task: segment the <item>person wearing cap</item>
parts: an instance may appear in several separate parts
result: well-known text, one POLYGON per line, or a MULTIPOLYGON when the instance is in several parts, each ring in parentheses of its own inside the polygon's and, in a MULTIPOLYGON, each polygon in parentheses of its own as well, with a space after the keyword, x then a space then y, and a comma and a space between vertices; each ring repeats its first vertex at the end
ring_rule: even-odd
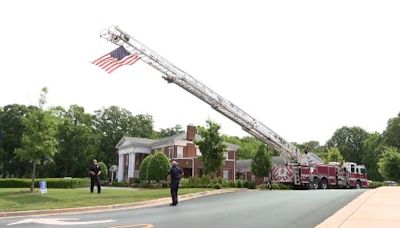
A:
POLYGON ((171 180, 170 185, 171 194, 172 202, 170 205, 171 206, 176 206, 178 203, 178 191, 180 179, 181 178, 183 174, 181 169, 177 166, 177 162, 176 161, 172 161, 171 166, 172 164, 171 170, 170 168, 169 175, 171 180))
POLYGON ((95 184, 97 186, 97 190, 100 195, 101 191, 100 178, 101 171, 96 159, 94 159, 92 164, 89 170, 89 175, 91 179, 91 185, 90 189, 91 193, 93 193, 94 187, 95 184))

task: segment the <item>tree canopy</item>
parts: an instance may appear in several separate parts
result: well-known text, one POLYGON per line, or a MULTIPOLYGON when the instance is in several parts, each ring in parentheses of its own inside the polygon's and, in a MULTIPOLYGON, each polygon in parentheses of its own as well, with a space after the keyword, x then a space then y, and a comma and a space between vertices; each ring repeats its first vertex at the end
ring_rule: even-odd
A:
POLYGON ((223 166, 224 158, 224 151, 226 147, 222 136, 219 132, 220 128, 220 125, 210 120, 206 120, 207 127, 201 127, 203 126, 198 127, 198 131, 202 138, 202 140, 196 142, 202 154, 201 158, 204 166, 204 170, 206 174, 215 174, 223 166))
POLYGON ((327 153, 327 157, 325 161, 326 163, 333 162, 339 162, 341 163, 345 161, 341 153, 338 148, 334 147, 333 148, 329 148, 327 153))
POLYGON ((365 151, 364 146, 364 142, 368 136, 368 133, 360 127, 343 127, 336 130, 331 138, 328 140, 327 145, 329 147, 335 147, 339 149, 343 156, 346 161, 350 161, 358 163, 362 163, 365 151))
POLYGON ((263 177, 268 176, 272 166, 272 162, 270 153, 265 145, 266 144, 261 144, 258 149, 257 152, 252 160, 251 166, 251 170, 254 175, 259 177, 263 177))
POLYGON ((400 181, 400 152, 394 147, 386 147, 383 152, 382 156, 379 160, 378 165, 379 169, 379 173, 387 180, 398 181, 396 182, 400 181))

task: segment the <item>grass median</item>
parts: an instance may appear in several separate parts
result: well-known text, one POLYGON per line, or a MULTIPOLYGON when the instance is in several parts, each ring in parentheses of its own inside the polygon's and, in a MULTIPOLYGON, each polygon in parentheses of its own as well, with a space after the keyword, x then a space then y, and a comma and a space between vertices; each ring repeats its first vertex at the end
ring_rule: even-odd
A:
MULTIPOLYGON (((106 205, 129 203, 139 202, 143 201, 156 199, 170 196, 170 190, 168 189, 103 189, 101 194, 91 193, 88 188, 72 189, 48 189, 48 194, 42 194, 38 191, 34 193, 29 193, 27 188, 0 188, 0 212, 19 211, 63 208, 80 207, 106 205)), ((179 190, 179 195, 206 191, 211 189, 195 188, 183 188, 179 190)))

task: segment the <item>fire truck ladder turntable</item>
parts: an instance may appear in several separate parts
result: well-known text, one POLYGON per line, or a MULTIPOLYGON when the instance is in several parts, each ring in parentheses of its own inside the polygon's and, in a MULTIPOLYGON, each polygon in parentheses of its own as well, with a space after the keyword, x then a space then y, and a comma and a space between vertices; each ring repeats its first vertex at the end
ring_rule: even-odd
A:
POLYGON ((170 83, 174 83, 203 101, 208 104, 217 111, 230 119, 242 127, 242 129, 275 149, 283 156, 287 158, 290 162, 299 164, 301 159, 301 154, 298 148, 294 146, 275 132, 262 123, 251 116, 228 100, 224 98, 190 75, 177 67, 151 49, 129 35, 116 26, 111 26, 111 27, 102 31, 100 36, 118 46, 123 46, 129 53, 136 53, 141 56, 141 60, 154 68, 163 74, 163 78, 170 83))

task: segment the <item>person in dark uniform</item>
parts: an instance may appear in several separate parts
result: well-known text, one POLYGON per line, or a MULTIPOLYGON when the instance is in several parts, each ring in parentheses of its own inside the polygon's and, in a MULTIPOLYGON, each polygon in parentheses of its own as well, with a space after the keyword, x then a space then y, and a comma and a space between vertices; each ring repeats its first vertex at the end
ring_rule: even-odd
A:
POLYGON ((91 193, 93 193, 94 187, 95 184, 97 186, 97 190, 100 195, 101 191, 100 178, 101 171, 96 159, 94 159, 92 164, 89 170, 89 174, 91 178, 91 185, 90 189, 91 193))
POLYGON ((170 184, 171 195, 172 201, 173 202, 169 205, 172 206, 176 206, 178 203, 178 191, 180 179, 181 178, 183 174, 181 169, 177 166, 177 162, 176 161, 172 161, 172 166, 169 173, 171 181, 170 184))

